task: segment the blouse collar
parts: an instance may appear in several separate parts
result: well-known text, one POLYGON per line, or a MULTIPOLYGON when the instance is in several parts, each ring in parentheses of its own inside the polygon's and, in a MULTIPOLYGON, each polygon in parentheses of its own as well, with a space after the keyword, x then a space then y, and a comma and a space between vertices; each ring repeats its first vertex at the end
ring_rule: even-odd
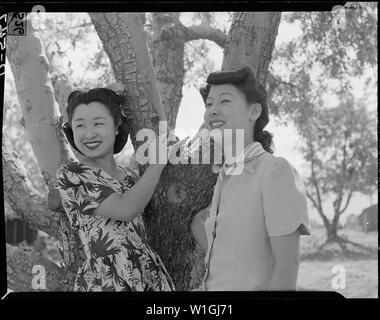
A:
POLYGON ((219 175, 222 179, 226 175, 237 175, 242 173, 243 169, 248 171, 252 173, 254 172, 253 166, 249 162, 254 159, 266 152, 262 146, 260 142, 254 141, 245 147, 245 148, 233 162, 229 163, 225 162, 222 167, 219 164, 219 171, 214 164, 213 169, 215 173, 219 172, 219 175))

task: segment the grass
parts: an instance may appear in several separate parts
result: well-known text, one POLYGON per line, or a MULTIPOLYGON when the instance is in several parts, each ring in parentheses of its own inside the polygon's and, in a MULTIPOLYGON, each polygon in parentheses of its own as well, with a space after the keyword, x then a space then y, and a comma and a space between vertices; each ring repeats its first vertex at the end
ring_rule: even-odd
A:
POLYGON ((326 246, 322 251, 317 249, 326 239, 324 228, 313 229, 313 234, 310 236, 305 236, 301 237, 301 246, 300 250, 301 260, 298 276, 298 286, 299 290, 310 290, 337 291, 347 298, 378 298, 378 232, 365 233, 355 230, 340 230, 339 235, 365 246, 371 249, 367 252, 350 246, 350 253, 343 253, 339 246, 334 244, 326 246), (341 284, 344 288, 333 289, 333 280, 337 273, 333 271, 334 266, 339 266, 344 272, 345 280, 341 284))

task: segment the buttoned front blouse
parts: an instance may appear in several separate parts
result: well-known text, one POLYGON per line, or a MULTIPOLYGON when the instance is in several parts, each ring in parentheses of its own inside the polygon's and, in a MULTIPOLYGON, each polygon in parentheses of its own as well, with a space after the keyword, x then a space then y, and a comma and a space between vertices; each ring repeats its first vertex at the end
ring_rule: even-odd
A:
POLYGON ((291 234, 299 228, 301 234, 311 234, 307 210, 307 206, 304 186, 298 173, 290 163, 283 158, 274 156, 264 150, 258 142, 255 142, 244 150, 256 148, 256 155, 245 160, 243 169, 240 174, 232 175, 225 174, 225 170, 221 169, 215 188, 209 215, 205 223, 206 234, 208 241, 208 250, 205 257, 206 272, 203 282, 203 289, 208 291, 261 290, 266 290, 272 272, 273 260, 270 244, 270 237, 283 236, 291 234))

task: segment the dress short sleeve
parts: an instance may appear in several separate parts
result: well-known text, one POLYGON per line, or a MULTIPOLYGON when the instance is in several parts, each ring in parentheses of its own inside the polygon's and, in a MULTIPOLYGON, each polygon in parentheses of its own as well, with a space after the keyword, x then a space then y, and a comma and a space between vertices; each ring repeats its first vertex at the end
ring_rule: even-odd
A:
POLYGON ((97 177, 95 172, 91 168, 82 166, 80 163, 72 163, 69 165, 64 165, 57 171, 57 181, 62 203, 68 217, 73 228, 78 228, 85 223, 88 217, 94 214, 95 209, 99 206, 102 201, 115 192, 113 189, 102 182, 101 177, 97 177))
POLYGON ((124 167, 121 167, 124 171, 126 175, 127 180, 131 182, 133 186, 139 179, 139 175, 138 170, 127 166, 122 166, 124 167))
POLYGON ((269 237, 289 235, 300 227, 300 234, 306 235, 310 235, 311 231, 307 211, 307 204, 304 185, 297 171, 288 161, 283 158, 275 158, 269 166, 263 180, 263 187, 262 191, 265 222, 269 237))

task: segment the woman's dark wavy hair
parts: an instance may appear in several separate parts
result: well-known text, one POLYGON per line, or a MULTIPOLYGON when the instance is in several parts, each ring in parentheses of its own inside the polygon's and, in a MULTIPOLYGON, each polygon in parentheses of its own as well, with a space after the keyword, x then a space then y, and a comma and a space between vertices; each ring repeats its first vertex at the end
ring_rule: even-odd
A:
POLYGON ((114 149, 113 153, 116 154, 122 150, 127 142, 130 131, 130 126, 126 118, 122 113, 121 106, 125 102, 125 98, 106 88, 95 88, 88 91, 78 90, 73 91, 68 97, 66 110, 68 118, 68 122, 63 125, 63 130, 68 141, 72 147, 82 154, 83 154, 77 147, 74 142, 74 136, 72 128, 72 117, 77 106, 81 104, 88 104, 95 101, 103 104, 110 113, 114 120, 115 127, 118 127, 118 133, 115 138, 114 149), (121 124, 119 124, 121 119, 121 124))
POLYGON ((262 147, 269 153, 273 153, 272 146, 272 141, 273 135, 267 131, 263 130, 269 121, 266 90, 257 80, 251 68, 247 67, 244 67, 240 69, 232 71, 210 73, 207 79, 207 85, 199 89, 205 103, 212 85, 231 84, 235 86, 245 94, 248 103, 259 103, 262 108, 261 115, 256 121, 254 129, 254 139, 261 143, 262 147))

